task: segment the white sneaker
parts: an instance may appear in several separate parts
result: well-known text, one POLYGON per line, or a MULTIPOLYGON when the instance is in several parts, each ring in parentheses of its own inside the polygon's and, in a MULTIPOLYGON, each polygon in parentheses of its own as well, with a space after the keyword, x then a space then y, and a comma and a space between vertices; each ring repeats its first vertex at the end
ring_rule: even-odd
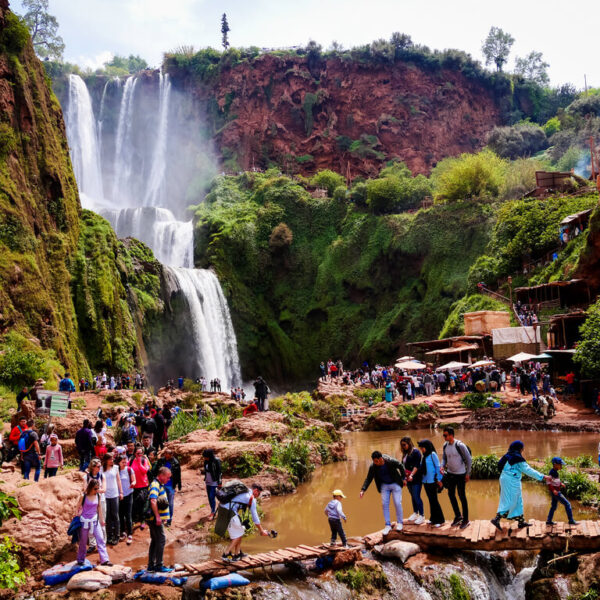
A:
POLYGON ((418 515, 414 522, 415 525, 420 525, 424 523, 425 521, 424 516, 420 515, 418 515))
POLYGON ((438 524, 440 523, 433 525, 435 528, 439 528, 443 525, 442 524, 438 524))
POLYGON ((382 532, 384 536, 385 536, 389 534, 391 530, 391 526, 386 525, 382 532))
POLYGON ((406 520, 407 522, 411 522, 415 521, 418 517, 419 515, 416 513, 412 513, 406 520))
POLYGON ((398 522, 395 527, 395 530, 398 531, 402 531, 403 529, 403 524, 400 522, 398 522))

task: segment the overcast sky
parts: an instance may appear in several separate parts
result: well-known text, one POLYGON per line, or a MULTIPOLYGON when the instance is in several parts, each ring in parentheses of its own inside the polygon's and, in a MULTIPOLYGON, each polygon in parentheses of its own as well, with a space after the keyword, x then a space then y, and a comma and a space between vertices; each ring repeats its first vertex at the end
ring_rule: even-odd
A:
MULTIPOLYGON (((65 58, 82 66, 98 67, 113 54, 139 54, 155 67, 161 63, 162 53, 184 45, 221 47, 220 17, 226 11, 231 29, 230 41, 233 46, 281 47, 306 44, 312 38, 327 48, 334 39, 346 48, 389 36, 395 31, 410 34, 414 42, 439 49, 452 48, 462 49, 481 60, 481 44, 492 25, 501 27, 516 39, 509 64, 510 70, 515 56, 523 56, 533 50, 543 52, 553 85, 569 82, 583 89, 585 73, 589 85, 600 86, 597 27, 600 20, 600 2, 596 0, 575 0, 567 4, 563 1, 504 0, 500 2, 483 0, 294 0, 49 0, 50 12, 57 17, 66 47, 65 58)), ((12 9, 21 13, 21 0, 11 0, 12 9)))

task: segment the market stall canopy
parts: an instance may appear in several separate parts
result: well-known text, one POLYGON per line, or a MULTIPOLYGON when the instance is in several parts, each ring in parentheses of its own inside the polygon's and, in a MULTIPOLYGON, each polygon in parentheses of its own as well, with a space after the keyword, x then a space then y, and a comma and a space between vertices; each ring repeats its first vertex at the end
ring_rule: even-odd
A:
POLYGON ((515 362, 520 362, 534 360, 537 358, 536 355, 530 354, 525 352, 521 352, 519 353, 514 355, 508 358, 507 360, 515 362))
POLYGON ((397 363, 416 360, 415 359, 415 357, 411 356, 404 356, 397 359, 397 363))
POLYGON ((405 361, 400 361, 395 364, 395 367, 399 369, 410 370, 419 370, 427 368, 425 364, 418 361, 412 360, 403 360, 405 361))
POLYGON ((437 368, 436 367, 436 371, 445 370, 453 370, 462 369, 463 367, 470 366, 466 363, 464 363, 456 361, 452 361, 448 363, 437 368))
POLYGON ((491 360, 480 360, 470 365, 470 367, 476 368, 477 367, 481 367, 495 365, 495 362, 491 360))
POLYGON ((480 345, 474 343, 472 344, 466 344, 438 349, 424 353, 428 355, 441 354, 455 354, 463 351, 476 350, 480 349, 480 345))

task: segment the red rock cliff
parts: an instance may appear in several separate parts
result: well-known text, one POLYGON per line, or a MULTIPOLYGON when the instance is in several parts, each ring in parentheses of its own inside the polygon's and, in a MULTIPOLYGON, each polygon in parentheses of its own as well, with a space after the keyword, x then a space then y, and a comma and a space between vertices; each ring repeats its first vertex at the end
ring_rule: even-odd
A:
POLYGON ((492 91, 454 70, 427 71, 409 63, 396 62, 393 66, 366 64, 338 59, 326 59, 310 70, 306 58, 266 54, 254 60, 223 69, 213 85, 185 83, 186 87, 192 87, 195 99, 207 107, 213 121, 215 140, 228 169, 264 167, 271 161, 281 164, 287 171, 309 173, 327 167, 346 174, 349 164, 351 176, 376 174, 385 161, 395 158, 405 161, 414 172, 426 173, 443 157, 479 149, 484 145, 486 133, 500 122, 500 113, 492 91))

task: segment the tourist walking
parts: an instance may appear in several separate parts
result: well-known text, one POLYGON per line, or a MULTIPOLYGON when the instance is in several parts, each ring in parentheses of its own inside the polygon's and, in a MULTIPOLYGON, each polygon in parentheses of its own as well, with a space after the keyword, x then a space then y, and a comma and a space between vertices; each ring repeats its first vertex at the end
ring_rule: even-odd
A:
POLYGON ((568 519, 569 524, 573 525, 577 525, 577 523, 574 519, 571 505, 570 503, 563 494, 562 491, 566 486, 560 480, 560 475, 559 473, 565 462, 559 457, 554 457, 552 460, 552 467, 549 472, 549 477, 551 478, 548 483, 549 490, 551 494, 551 504, 546 523, 548 525, 554 525, 553 518, 559 501, 564 506, 568 519))
POLYGON ((211 511, 210 519, 214 519, 216 514, 216 492, 222 481, 222 473, 221 460, 217 457, 216 457, 213 449, 205 449, 203 452, 204 464, 203 468, 206 490, 211 511))
POLYGON ((453 526, 460 525, 460 529, 464 529, 469 525, 468 502, 466 496, 465 488, 470 478, 472 460, 469 448, 462 441, 455 439, 453 427, 447 426, 443 431, 444 442, 441 472, 443 476, 443 484, 447 488, 449 497, 454 514, 453 526), (459 508, 456 496, 457 490, 462 508, 462 515, 459 508))
POLYGON ((169 468, 171 476, 164 484, 168 499, 170 514, 165 524, 168 528, 172 522, 174 511, 174 496, 177 488, 180 492, 182 488, 181 477, 181 469, 179 461, 174 456, 171 449, 167 448, 163 451, 163 456, 157 460, 152 469, 154 478, 156 478, 159 470, 163 467, 169 468))
POLYGON ((241 545, 245 529, 238 514, 239 510, 248 508, 250 511, 251 518, 262 536, 269 536, 268 531, 264 529, 260 521, 257 508, 257 499, 263 489, 259 484, 252 484, 250 489, 235 496, 228 502, 220 505, 225 509, 234 513, 229 522, 227 529, 231 542, 226 551, 222 556, 223 560, 228 561, 234 561, 241 560, 247 555, 241 551, 241 545))
POLYGON ((426 439, 417 442, 422 455, 420 472, 430 506, 430 519, 429 523, 435 527, 440 527, 445 521, 444 515, 438 499, 438 490, 443 489, 439 458, 431 441, 426 439))
POLYGON ((497 515, 490 521, 501 531, 500 519, 505 518, 516 521, 519 529, 527 526, 524 516, 521 479, 524 474, 539 481, 544 480, 548 481, 552 478, 543 474, 529 466, 522 454, 524 443, 518 440, 511 443, 507 452, 498 463, 498 467, 501 473, 500 478, 500 498, 497 515))
POLYGON ((255 392, 255 396, 257 400, 258 411, 265 411, 265 403, 269 390, 267 385, 262 376, 259 376, 254 383, 255 392))
POLYGON ((390 498, 393 497, 396 513, 397 521, 395 529, 399 531, 403 530, 402 493, 403 483, 406 477, 405 469, 402 463, 395 459, 387 455, 383 455, 380 451, 375 451, 371 454, 372 462, 367 475, 360 492, 361 499, 371 483, 374 479, 378 491, 381 495, 381 499, 385 522, 385 527, 382 534, 387 535, 391 530, 390 498))
POLYGON ((34 470, 34 481, 38 483, 41 470, 39 439, 38 433, 35 430, 33 419, 27 422, 27 429, 21 435, 19 442, 19 450, 21 454, 22 466, 22 472, 24 480, 29 480, 29 476, 32 469, 34 470))
POLYGON ((81 522, 80 536, 77 557, 77 565, 83 565, 86 558, 88 537, 92 534, 96 540, 101 565, 112 566, 107 551, 102 529, 104 522, 99 495, 100 486, 98 480, 92 479, 87 483, 83 497, 78 509, 77 514, 80 518, 81 522))
POLYGON ((89 465, 94 451, 94 445, 92 435, 91 422, 87 419, 85 419, 81 428, 76 432, 75 441, 76 448, 79 455, 79 469, 81 472, 85 472, 89 465))
POLYGON ((50 436, 50 442, 46 447, 44 466, 44 478, 52 477, 56 476, 58 469, 64 465, 64 461, 61 447, 58 441, 58 437, 54 432, 50 436))
POLYGON ((135 475, 135 480, 132 504, 132 517, 133 523, 140 523, 140 529, 145 529, 145 521, 143 512, 146 499, 147 499, 149 482, 148 473, 152 467, 148 459, 144 454, 144 449, 140 446, 136 446, 134 457, 130 463, 135 475))
POLYGON ((105 517, 107 537, 107 543, 110 545, 116 545, 119 540, 119 503, 123 498, 119 466, 115 465, 112 453, 106 453, 102 460, 102 473, 104 477, 106 490, 105 492, 106 506, 106 513, 105 517))
POLYGON ((170 479, 172 474, 169 469, 165 467, 161 467, 158 471, 157 475, 153 482, 150 484, 149 495, 151 514, 148 519, 151 541, 149 551, 148 564, 147 571, 165 573, 171 572, 173 569, 168 568, 163 565, 163 555, 166 538, 164 530, 164 523, 168 520, 170 515, 168 498, 164 485, 170 479))
POLYGON ((120 541, 126 540, 128 545, 132 544, 133 521, 132 522, 133 492, 136 481, 133 469, 129 466, 127 456, 123 454, 119 456, 118 460, 119 472, 119 476, 121 481, 122 497, 119 503, 119 513, 120 541))
POLYGON ((422 476, 420 470, 422 458, 421 452, 414 446, 410 437, 403 437, 400 444, 403 457, 402 460, 405 470, 407 478, 407 488, 411 496, 411 500, 413 509, 413 513, 408 517, 407 521, 420 525, 424 522, 424 506, 421 498, 422 484, 422 476))
POLYGON ((343 547, 347 547, 347 539, 342 524, 342 519, 346 522, 347 518, 343 511, 341 499, 346 497, 340 489, 337 489, 332 492, 333 499, 325 506, 325 513, 327 517, 331 532, 331 544, 332 546, 336 544, 337 536, 339 535, 343 547))

